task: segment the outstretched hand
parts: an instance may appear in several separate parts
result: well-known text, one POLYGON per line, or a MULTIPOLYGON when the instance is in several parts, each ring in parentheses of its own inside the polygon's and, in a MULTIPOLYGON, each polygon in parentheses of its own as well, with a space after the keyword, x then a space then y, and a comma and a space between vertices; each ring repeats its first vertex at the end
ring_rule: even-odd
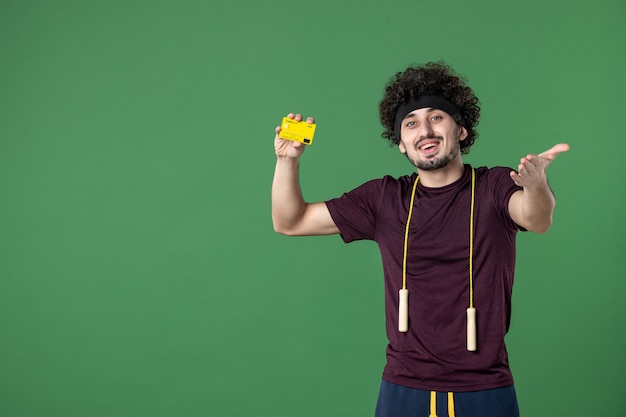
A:
POLYGON ((524 187, 532 187, 547 184, 547 179, 546 172, 548 167, 560 153, 568 151, 570 148, 569 144, 561 143, 537 155, 531 154, 521 158, 517 173, 513 170, 510 175, 516 185, 524 187))
MULTIPOLYGON (((307 146, 300 142, 288 140, 279 138, 279 134, 282 128, 281 126, 277 126, 275 130, 276 134, 275 139, 275 151, 278 158, 287 158, 292 159, 299 158, 307 146)), ((298 121, 302 121, 303 118, 301 114, 290 113, 285 117, 298 121)), ((307 117, 306 122, 311 124, 315 122, 313 117, 307 117)))

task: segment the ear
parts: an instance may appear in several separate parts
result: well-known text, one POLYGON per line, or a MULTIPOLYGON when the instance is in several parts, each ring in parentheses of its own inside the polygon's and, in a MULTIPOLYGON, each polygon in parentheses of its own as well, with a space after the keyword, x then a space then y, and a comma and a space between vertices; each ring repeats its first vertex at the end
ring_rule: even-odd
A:
POLYGON ((405 154, 406 152, 406 148, 402 142, 399 142, 398 147, 401 153, 405 154))
POLYGON ((462 141, 466 139, 468 135, 468 133, 465 127, 461 126, 460 125, 459 137, 459 141, 462 141))

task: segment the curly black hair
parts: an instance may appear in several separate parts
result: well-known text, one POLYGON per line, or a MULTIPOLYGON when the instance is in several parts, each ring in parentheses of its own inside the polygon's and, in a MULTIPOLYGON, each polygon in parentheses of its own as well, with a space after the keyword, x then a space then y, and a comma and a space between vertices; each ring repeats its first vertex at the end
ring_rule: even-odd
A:
POLYGON ((461 152, 467 154, 478 135, 475 129, 479 122, 480 112, 479 101, 464 79, 453 71, 451 67, 442 62, 429 62, 423 65, 417 65, 411 66, 404 71, 396 73, 386 85, 384 96, 379 105, 379 116, 384 129, 382 137, 390 141, 391 145, 399 145, 399 137, 395 137, 394 128, 396 114, 400 106, 412 100, 424 96, 440 96, 452 103, 460 110, 461 114, 454 116, 455 122, 466 129, 468 134, 465 140, 460 142, 461 152))

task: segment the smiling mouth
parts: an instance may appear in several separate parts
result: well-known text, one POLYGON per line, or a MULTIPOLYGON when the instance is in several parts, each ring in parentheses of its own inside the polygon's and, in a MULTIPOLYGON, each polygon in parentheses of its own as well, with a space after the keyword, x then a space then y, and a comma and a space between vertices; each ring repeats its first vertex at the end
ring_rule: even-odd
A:
POLYGON ((435 153, 438 149, 440 144, 440 140, 427 139, 420 142, 417 147, 418 150, 426 154, 430 154, 435 153))

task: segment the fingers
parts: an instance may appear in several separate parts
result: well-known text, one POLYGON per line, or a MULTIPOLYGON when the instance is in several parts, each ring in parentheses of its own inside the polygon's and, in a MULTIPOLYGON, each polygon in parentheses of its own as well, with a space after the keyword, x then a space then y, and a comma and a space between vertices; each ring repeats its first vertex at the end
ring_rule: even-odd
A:
MULTIPOLYGON (((301 114, 289 113, 287 116, 287 118, 292 119, 297 121, 301 121, 303 120, 303 116, 301 114)), ((308 117, 306 120, 306 122, 311 124, 315 123, 315 122, 313 117, 308 117)))
POLYGON ((547 162, 546 166, 554 160, 560 153, 564 152, 569 151, 570 147, 567 143, 561 143, 555 145, 551 148, 537 155, 529 154, 524 157, 520 159, 520 163, 518 171, 522 169, 531 165, 538 166, 542 164, 543 162, 547 162))
POLYGON ((510 176, 516 185, 524 187, 535 183, 545 177, 545 168, 541 165, 537 165, 539 158, 533 159, 531 154, 529 156, 521 159, 517 171, 511 171, 510 176))
POLYGON ((535 155, 528 155, 520 159, 520 163, 518 166, 518 170, 519 176, 523 176, 525 174, 531 174, 535 172, 539 166, 538 166, 541 161, 538 160, 535 155))
POLYGON ((510 176, 514 182, 517 186, 522 186, 524 185, 521 178, 517 172, 515 171, 511 171, 510 174, 510 176))
POLYGON ((529 154, 521 158, 518 166, 517 172, 513 171, 509 175, 518 186, 531 186, 534 184, 542 183, 546 181, 546 170, 551 163, 560 153, 568 151, 571 147, 565 143, 561 143, 555 145, 551 148, 537 155, 529 154))

